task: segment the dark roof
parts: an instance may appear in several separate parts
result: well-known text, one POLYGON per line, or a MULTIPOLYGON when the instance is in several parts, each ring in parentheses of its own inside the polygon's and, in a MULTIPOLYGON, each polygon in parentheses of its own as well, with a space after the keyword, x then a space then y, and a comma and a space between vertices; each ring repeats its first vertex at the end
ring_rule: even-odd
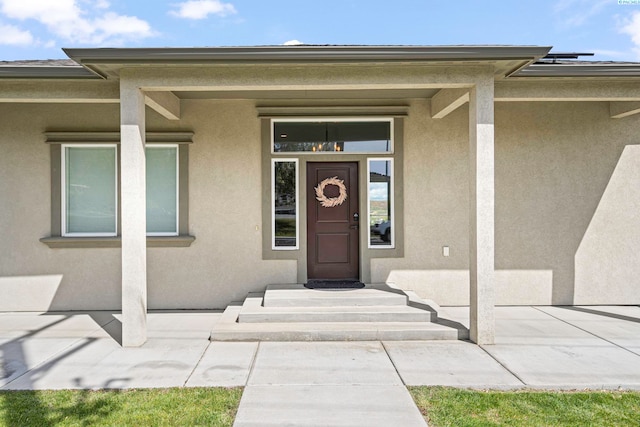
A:
POLYGON ((70 59, 54 59, 52 60, 28 60, 6 61, 0 61, 0 78, 53 78, 58 79, 71 78, 75 79, 80 78, 100 78, 76 62, 70 59))
POLYGON ((49 59, 45 60, 26 60, 4 61, 0 61, 0 66, 24 66, 35 67, 39 66, 56 67, 81 67, 81 65, 71 59, 49 59))

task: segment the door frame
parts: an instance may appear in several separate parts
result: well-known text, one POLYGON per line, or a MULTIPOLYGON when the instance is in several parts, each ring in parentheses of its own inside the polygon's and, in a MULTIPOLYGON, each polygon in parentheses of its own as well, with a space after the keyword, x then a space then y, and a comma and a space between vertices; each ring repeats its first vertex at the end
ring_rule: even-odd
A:
MULTIPOLYGON (((359 262, 360 280, 366 283, 371 283, 375 260, 386 258, 404 258, 404 179, 403 175, 404 163, 404 120, 401 116, 394 119, 394 154, 380 155, 368 153, 348 153, 332 154, 324 153, 276 154, 272 153, 272 126, 270 117, 261 117, 262 177, 262 209, 261 224, 255 224, 256 231, 261 231, 262 239, 262 260, 266 260, 294 262, 290 264, 273 264, 273 271, 283 269, 289 273, 284 276, 289 278, 277 279, 289 283, 307 283, 307 227, 306 223, 307 211, 306 203, 299 203, 299 248, 295 250, 273 250, 272 245, 272 199, 271 195, 272 159, 297 158, 299 169, 298 179, 300 200, 306 200, 306 162, 357 162, 359 166, 359 203, 361 216, 360 223, 366 222, 362 209, 367 206, 367 160, 388 157, 394 157, 394 188, 395 248, 368 248, 369 233, 360 232, 359 262)), ((390 279, 387 277, 375 277, 375 281, 382 282, 390 279)))

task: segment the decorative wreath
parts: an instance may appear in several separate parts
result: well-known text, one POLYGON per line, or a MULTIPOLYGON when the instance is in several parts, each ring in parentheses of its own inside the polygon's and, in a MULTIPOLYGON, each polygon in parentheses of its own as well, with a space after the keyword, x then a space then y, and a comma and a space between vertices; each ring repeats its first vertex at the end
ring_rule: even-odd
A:
POLYGON ((347 191, 343 180, 338 179, 336 176, 322 180, 315 189, 316 195, 316 199, 320 202, 323 207, 329 208, 338 206, 342 204, 347 198, 347 191), (336 185, 339 189, 339 196, 330 198, 326 197, 324 193, 324 190, 327 185, 336 185))

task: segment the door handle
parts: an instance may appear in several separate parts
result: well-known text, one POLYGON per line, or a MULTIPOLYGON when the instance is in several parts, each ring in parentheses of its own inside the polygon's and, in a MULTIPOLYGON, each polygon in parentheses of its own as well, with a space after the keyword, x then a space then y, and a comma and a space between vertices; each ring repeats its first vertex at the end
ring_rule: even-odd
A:
POLYGON ((357 224, 353 225, 352 225, 348 228, 353 229, 357 229, 355 230, 359 229, 359 225, 357 224))

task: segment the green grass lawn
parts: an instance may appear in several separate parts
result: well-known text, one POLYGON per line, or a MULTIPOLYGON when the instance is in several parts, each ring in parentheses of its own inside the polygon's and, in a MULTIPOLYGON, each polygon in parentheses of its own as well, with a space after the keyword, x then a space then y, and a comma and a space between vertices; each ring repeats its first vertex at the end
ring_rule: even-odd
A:
POLYGON ((410 392, 430 426, 437 427, 454 426, 458 427, 469 426, 507 426, 511 427, 526 426, 594 426, 618 427, 625 426, 640 426, 640 392, 567 392, 525 391, 506 392, 494 391, 476 391, 439 387, 409 387, 410 392))
MULTIPOLYGON (((81 391, 0 391, 0 426, 176 426, 232 426, 242 393, 242 388, 173 388, 158 389, 81 391)), ((616 426, 640 426, 640 392, 618 392, 476 391, 439 387, 408 387, 411 394, 431 427, 497 426, 616 426)))
POLYGON ((46 391, 0 391, 0 426, 178 426, 195 426, 199 425, 214 426, 232 426, 242 393, 242 388, 173 388, 171 389, 152 389, 84 391, 80 390, 46 391))

